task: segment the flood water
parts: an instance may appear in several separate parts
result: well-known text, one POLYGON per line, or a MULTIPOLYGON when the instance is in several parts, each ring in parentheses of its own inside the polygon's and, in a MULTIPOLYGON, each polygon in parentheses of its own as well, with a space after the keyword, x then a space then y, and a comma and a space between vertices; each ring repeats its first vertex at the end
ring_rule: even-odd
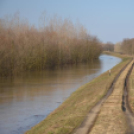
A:
POLYGON ((0 134, 22 134, 27 130, 41 121, 51 112, 59 106, 62 102, 66 100, 66 98, 70 96, 72 92, 74 92, 77 88, 90 81, 102 73, 110 69, 121 61, 121 59, 116 57, 105 55, 101 55, 98 60, 93 63, 88 64, 70 65, 64 66, 63 68, 59 68, 52 70, 46 70, 42 72, 35 72, 31 73, 23 74, 23 76, 19 76, 11 79, 12 78, 1 79, 0 82, 0 134))

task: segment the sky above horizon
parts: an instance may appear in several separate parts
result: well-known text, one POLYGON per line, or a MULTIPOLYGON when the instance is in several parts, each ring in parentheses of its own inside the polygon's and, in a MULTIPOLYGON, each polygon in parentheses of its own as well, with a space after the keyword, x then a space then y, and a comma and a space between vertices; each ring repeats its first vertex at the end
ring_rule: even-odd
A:
POLYGON ((44 11, 49 15, 51 16, 56 14, 58 16, 64 18, 68 18, 74 22, 77 20, 88 30, 91 35, 95 35, 96 36, 102 41, 105 43, 107 42, 111 42, 116 43, 123 40, 125 38, 134 38, 134 16, 133 18, 134 12, 134 0, 0 0, 0 19, 7 15, 12 15, 19 11, 19 13, 21 18, 27 18, 30 23, 36 26, 39 24, 39 19, 41 15, 44 11))

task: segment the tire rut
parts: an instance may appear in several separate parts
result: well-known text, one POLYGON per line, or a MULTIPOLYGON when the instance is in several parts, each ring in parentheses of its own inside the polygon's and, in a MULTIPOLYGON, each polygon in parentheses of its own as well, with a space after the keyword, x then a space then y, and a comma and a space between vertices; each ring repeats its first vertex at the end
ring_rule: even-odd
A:
POLYGON ((106 95, 92 108, 89 112, 85 119, 79 127, 75 129, 73 134, 87 134, 91 131, 98 116, 103 103, 104 103, 111 94, 113 92, 114 88, 114 86, 119 77, 126 68, 132 61, 131 61, 123 67, 114 79, 111 85, 110 86, 108 91, 106 95))
POLYGON ((128 83, 130 75, 134 66, 134 63, 133 63, 130 69, 127 74, 124 85, 124 93, 122 97, 122 103, 121 107, 125 114, 127 119, 127 123, 129 128, 127 134, 134 134, 134 114, 131 109, 128 101, 128 96, 129 88, 128 83))

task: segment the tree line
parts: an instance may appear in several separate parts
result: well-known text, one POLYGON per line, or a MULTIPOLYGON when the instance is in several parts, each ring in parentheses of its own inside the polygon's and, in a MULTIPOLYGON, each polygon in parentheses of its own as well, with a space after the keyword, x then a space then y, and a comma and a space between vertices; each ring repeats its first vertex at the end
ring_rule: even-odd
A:
POLYGON ((134 54, 134 38, 129 38, 131 39, 128 38, 123 39, 122 41, 115 44, 111 43, 112 42, 102 43, 103 52, 104 51, 112 51, 117 52, 123 54, 123 53, 129 55, 133 56, 134 54))
POLYGON ((0 76, 11 76, 26 71, 43 70, 47 68, 53 68, 60 65, 61 66, 65 64, 76 64, 82 62, 89 62, 97 58, 101 54, 102 50, 101 42, 95 37, 89 34, 82 24, 78 24, 80 23, 75 24, 68 19, 62 19, 54 16, 48 19, 46 16, 42 16, 41 20, 41 24, 39 28, 29 24, 27 20, 21 20, 19 16, 15 14, 13 17, 0 19, 0 72, 0 76))
POLYGON ((104 51, 112 51, 113 53, 114 49, 114 44, 110 42, 106 42, 108 43, 104 43, 102 44, 103 50, 104 51))
POLYGON ((127 38, 125 39, 121 42, 115 44, 115 52, 118 52, 126 54, 133 56, 134 54, 134 38, 128 39, 130 38, 127 38))

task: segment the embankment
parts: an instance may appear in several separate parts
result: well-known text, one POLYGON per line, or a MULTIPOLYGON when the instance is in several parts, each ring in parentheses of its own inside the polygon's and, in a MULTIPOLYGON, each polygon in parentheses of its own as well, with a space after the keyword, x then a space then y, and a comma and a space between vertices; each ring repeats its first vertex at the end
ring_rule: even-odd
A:
POLYGON ((132 120, 132 117, 130 117, 129 109, 127 108, 126 99, 127 92, 126 89, 126 82, 128 77, 128 73, 130 72, 133 62, 133 59, 122 71, 120 74, 120 75, 116 81, 114 86, 113 91, 110 95, 103 103, 101 107, 101 109, 96 121, 95 122, 93 127, 91 131, 90 130, 90 134, 110 134, 115 134, 113 133, 120 134, 133 134, 133 129, 131 129, 134 124, 130 123, 130 120, 132 120), (131 128, 130 127, 131 124, 131 128))
POLYGON ((105 54, 108 54, 122 58, 122 62, 113 68, 111 69, 111 73, 110 77, 108 71, 104 73, 90 82, 84 85, 77 90, 58 108, 49 115, 48 116, 47 118, 35 126, 30 130, 25 133, 28 134, 66 134, 73 133, 74 129, 78 127, 85 118, 90 110, 91 110, 93 106, 103 98, 107 92, 114 79, 120 71, 131 59, 131 58, 124 55, 117 54, 115 53, 105 52, 105 54))

